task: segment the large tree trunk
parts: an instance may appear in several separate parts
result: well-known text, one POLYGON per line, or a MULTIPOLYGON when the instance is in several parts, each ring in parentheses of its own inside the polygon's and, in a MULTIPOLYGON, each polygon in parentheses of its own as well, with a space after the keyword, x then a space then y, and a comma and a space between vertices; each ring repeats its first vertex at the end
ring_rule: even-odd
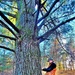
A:
MULTIPOLYGON (((31 5, 30 7, 29 5, 29 10, 30 10, 28 14, 26 10, 24 13, 24 10, 22 14, 21 12, 22 10, 19 10, 19 13, 21 13, 19 18, 20 18, 19 26, 20 24, 22 28, 21 28, 20 32, 19 36, 20 35, 19 39, 17 39, 16 44, 16 68, 15 75, 41 75, 41 57, 39 47, 39 45, 36 39, 35 41, 30 37, 32 37, 33 31, 34 27, 33 29, 35 22, 35 17, 34 17, 31 15, 33 11, 34 7, 34 0, 31 1, 33 1, 31 5)), ((19 9, 21 9, 21 6, 19 6, 21 2, 18 2, 18 5, 19 9)), ((23 0, 22 1, 23 4, 21 5, 25 4, 23 0)))
POLYGON ((33 40, 33 43, 31 40, 27 39, 23 39, 22 41, 17 43, 18 47, 17 45, 16 56, 16 70, 15 75, 41 75, 41 71, 40 60, 40 51, 37 44, 35 44, 33 40))

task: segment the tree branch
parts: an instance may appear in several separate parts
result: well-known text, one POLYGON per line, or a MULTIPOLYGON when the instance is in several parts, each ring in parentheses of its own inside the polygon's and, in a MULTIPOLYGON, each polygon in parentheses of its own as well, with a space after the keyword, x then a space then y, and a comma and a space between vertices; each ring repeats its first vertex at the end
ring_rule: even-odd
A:
POLYGON ((11 27, 18 33, 19 33, 19 29, 7 18, 0 10, 0 15, 11 27))
POLYGON ((75 19, 75 17, 71 18, 67 20, 62 22, 50 30, 46 32, 46 33, 41 36, 37 37, 38 40, 40 40, 39 43, 43 41, 49 37, 49 35, 50 35, 59 27, 65 24, 66 23, 71 21, 75 19))
POLYGON ((45 23, 45 18, 39 26, 37 26, 37 30, 40 31, 40 30, 45 23))
POLYGON ((36 22, 38 23, 42 20, 47 17, 53 8, 56 4, 58 1, 59 3, 59 0, 55 0, 51 7, 50 8, 48 12, 47 10, 47 13, 36 22))
POLYGON ((41 7, 45 7, 44 6, 47 1, 48 0, 45 0, 41 5, 40 7, 43 8, 41 7))
POLYGON ((15 53, 15 50, 9 48, 4 46, 0 46, 0 48, 3 48, 10 51, 15 53))
POLYGON ((5 11, 1 11, 2 13, 12 17, 15 18, 16 18, 16 14, 13 14, 5 11))
POLYGON ((5 2, 0 2, 1 3, 10 7, 11 8, 18 9, 18 8, 10 5, 5 2))
MULTIPOLYGON (((38 0, 37 3, 38 7, 36 15, 35 23, 34 30, 34 34, 35 36, 35 32, 37 27, 37 23, 39 15, 39 13, 40 11, 43 16, 41 9, 42 7, 46 10, 44 7, 44 3, 45 4, 47 0, 45 0, 41 5, 41 0, 38 0)), ((39 27, 40 28, 42 25, 39 27)))
POLYGON ((0 34, 0 37, 8 38, 8 39, 16 41, 16 38, 11 37, 4 35, 0 34))
POLYGON ((9 30, 16 38, 18 38, 16 34, 12 31, 13 30, 9 28, 8 25, 7 25, 2 21, 0 19, 0 22, 2 25, 3 26, 9 30))
MULTIPOLYGON (((65 49, 61 42, 60 41, 58 37, 57 38, 56 36, 57 40, 64 51, 71 55, 72 58, 75 59, 75 57, 72 51, 65 49)), ((60 38, 60 35, 59 36, 60 38)))
POLYGON ((63 1, 58 7, 54 9, 51 13, 52 14, 62 6, 65 1, 63 1))
POLYGON ((38 7, 35 20, 34 32, 34 36, 35 34, 35 33, 37 26, 37 22, 39 15, 40 8, 41 4, 41 0, 38 0, 38 4, 37 2, 38 7))

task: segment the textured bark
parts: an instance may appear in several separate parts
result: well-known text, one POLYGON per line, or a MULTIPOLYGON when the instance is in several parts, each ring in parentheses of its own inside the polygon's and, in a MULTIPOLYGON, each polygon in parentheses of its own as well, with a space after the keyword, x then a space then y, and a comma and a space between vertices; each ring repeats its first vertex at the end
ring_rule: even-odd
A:
POLYGON ((24 39, 20 42, 18 42, 18 45, 16 53, 16 70, 15 75, 41 75, 41 71, 40 62, 41 62, 40 57, 40 51, 37 44, 28 39, 24 39))
MULTIPOLYGON (((35 19, 36 18, 31 15, 33 12, 34 6, 35 8, 34 4, 34 0, 32 0, 31 5, 26 7, 28 8, 26 9, 30 9, 31 11, 30 10, 28 14, 26 11, 22 13, 21 12, 21 10, 20 10, 19 10, 20 16, 20 22, 19 23, 22 27, 22 29, 20 31, 20 37, 17 39, 16 44, 16 66, 15 75, 41 75, 41 57, 39 48, 39 44, 38 44, 37 40, 33 40, 32 37, 33 31, 34 29, 35 19)), ((19 6, 21 2, 18 1, 18 5, 19 9, 21 8, 20 6, 19 6)), ((22 0, 22 3, 25 4, 24 2, 26 2, 22 0)), ((27 2, 29 0, 25 1, 27 2)), ((24 9, 25 7, 26 6, 23 7, 24 9)))

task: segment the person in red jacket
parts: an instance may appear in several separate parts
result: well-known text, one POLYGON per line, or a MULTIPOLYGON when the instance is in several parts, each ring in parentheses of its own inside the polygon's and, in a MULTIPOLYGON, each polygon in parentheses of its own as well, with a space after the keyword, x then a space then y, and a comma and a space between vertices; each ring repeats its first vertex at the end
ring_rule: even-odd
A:
POLYGON ((56 71, 56 65, 53 60, 54 59, 49 58, 48 60, 49 64, 48 68, 43 68, 42 70, 46 72, 46 74, 44 75, 55 75, 56 71))

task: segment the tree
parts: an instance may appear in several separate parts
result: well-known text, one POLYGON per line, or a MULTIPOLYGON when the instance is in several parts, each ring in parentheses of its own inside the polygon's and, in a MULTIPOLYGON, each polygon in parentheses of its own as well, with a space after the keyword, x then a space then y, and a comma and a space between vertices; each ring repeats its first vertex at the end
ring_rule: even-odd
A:
MULTIPOLYGON (((40 60, 41 56, 39 46, 39 44, 45 40, 55 31, 57 32, 57 30, 56 29, 68 22, 69 22, 75 19, 75 17, 69 17, 69 19, 66 19, 65 17, 65 21, 61 21, 63 20, 59 19, 59 17, 53 16, 50 15, 54 13, 52 12, 56 12, 63 3, 64 2, 62 2, 58 0, 54 0, 51 2, 51 6, 50 4, 48 4, 49 0, 43 0, 45 1, 41 3, 41 0, 16 0, 16 2, 18 6, 17 19, 16 17, 17 21, 17 27, 4 15, 4 12, 0 11, 0 15, 4 20, 5 21, 0 20, 1 25, 9 30, 14 36, 15 37, 10 37, 9 35, 9 37, 4 35, 0 35, 2 37, 8 38, 12 40, 15 40, 16 42, 16 50, 11 49, 3 46, 0 46, 2 48, 4 48, 11 51, 15 53, 16 59, 16 70, 15 75, 41 75, 41 64, 40 66, 41 58, 40 60), (43 34, 39 36, 38 37, 38 32, 40 31, 42 27, 46 27, 47 29, 47 31, 43 34), (35 7, 36 4, 37 6, 38 7, 36 11, 34 11, 35 7), (45 5, 46 3, 49 5, 45 5), (18 28, 19 25, 20 28, 18 28), (56 6, 57 4, 57 8, 56 6)), ((11 14, 11 16, 14 14, 10 13, 9 14, 5 12, 6 14, 10 16, 11 14)), ((5 3, 7 5, 11 7, 13 7, 9 5, 5 3)), ((4 2, 6 1, 2 1, 0 2, 4 2)), ((57 14, 59 13, 55 13, 55 15, 57 14)), ((6 0, 8 1, 10 0, 6 0)), ((65 16, 64 14, 63 16, 65 16)))

